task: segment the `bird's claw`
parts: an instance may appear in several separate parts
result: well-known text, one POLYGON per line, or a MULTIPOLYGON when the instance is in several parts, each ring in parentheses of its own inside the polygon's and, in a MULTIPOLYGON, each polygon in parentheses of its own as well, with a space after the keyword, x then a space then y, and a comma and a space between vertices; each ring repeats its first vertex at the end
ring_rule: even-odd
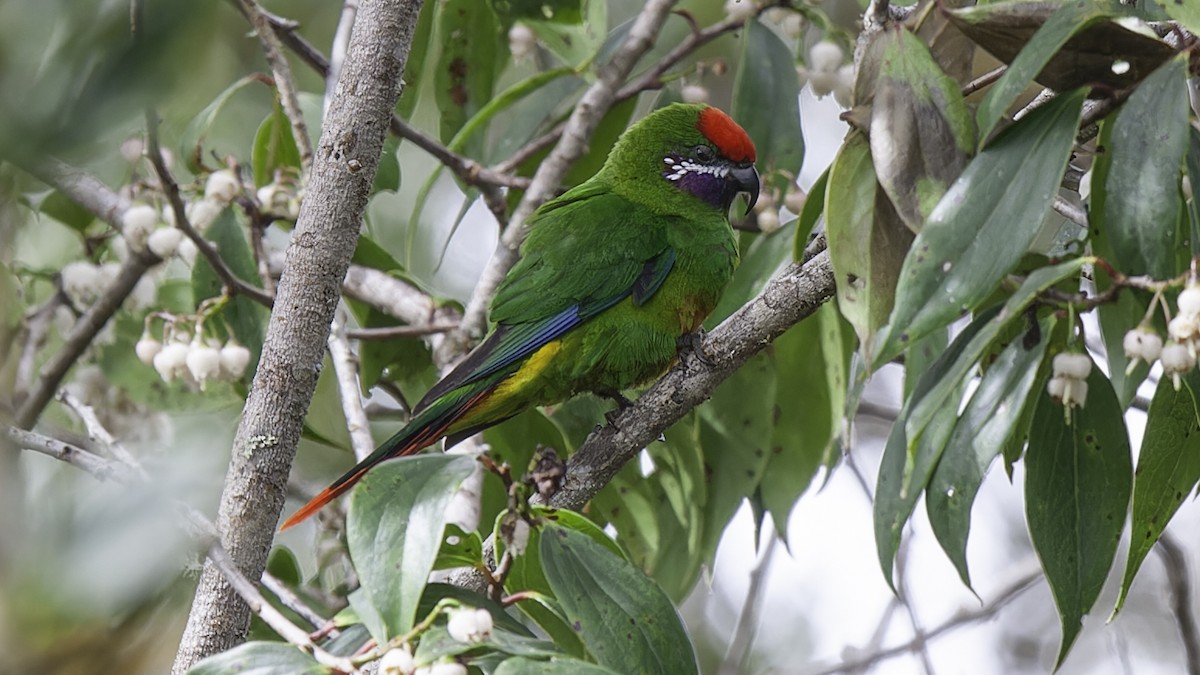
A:
POLYGON ((680 336, 677 340, 677 345, 680 351, 681 355, 692 354, 703 364, 708 367, 712 367, 716 364, 706 355, 704 348, 704 343, 706 334, 702 327, 694 331, 680 336))
POLYGON ((616 408, 605 413, 605 418, 609 424, 614 424, 617 416, 627 408, 633 405, 632 401, 626 397, 618 390, 606 390, 597 392, 599 396, 613 400, 617 404, 616 408))

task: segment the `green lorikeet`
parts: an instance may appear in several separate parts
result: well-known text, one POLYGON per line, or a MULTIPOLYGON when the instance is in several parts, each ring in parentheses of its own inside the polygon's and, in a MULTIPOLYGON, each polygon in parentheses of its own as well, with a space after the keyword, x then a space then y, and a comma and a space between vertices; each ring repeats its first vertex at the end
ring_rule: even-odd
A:
POLYGON ((531 229, 519 260, 500 286, 490 308, 491 331, 477 348, 418 403, 408 424, 283 523, 283 529, 295 525, 350 488, 371 468, 386 459, 412 454, 444 438, 452 444, 534 406, 549 405, 586 391, 607 395, 647 382, 664 372, 677 357, 679 338, 695 331, 716 304, 739 259, 727 213, 737 193, 748 192, 752 206, 760 190, 753 144, 745 131, 725 113, 711 106, 675 104, 649 114, 622 135, 599 172, 592 178, 540 207, 529 219, 531 229))

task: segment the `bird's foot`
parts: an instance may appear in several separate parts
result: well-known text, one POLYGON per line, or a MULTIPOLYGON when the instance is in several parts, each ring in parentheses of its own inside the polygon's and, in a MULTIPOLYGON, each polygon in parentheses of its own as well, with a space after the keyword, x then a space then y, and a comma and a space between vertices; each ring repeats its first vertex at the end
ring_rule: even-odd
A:
POLYGON ((703 364, 708 367, 712 367, 716 364, 706 355, 704 348, 706 333, 703 328, 698 328, 696 331, 682 335, 677 338, 677 346, 680 352, 680 356, 685 360, 688 353, 692 354, 703 364))
POLYGON ((609 424, 613 424, 617 416, 627 408, 633 405, 632 401, 626 397, 618 390, 605 390, 596 392, 599 396, 613 400, 617 404, 616 408, 605 413, 605 417, 609 424))

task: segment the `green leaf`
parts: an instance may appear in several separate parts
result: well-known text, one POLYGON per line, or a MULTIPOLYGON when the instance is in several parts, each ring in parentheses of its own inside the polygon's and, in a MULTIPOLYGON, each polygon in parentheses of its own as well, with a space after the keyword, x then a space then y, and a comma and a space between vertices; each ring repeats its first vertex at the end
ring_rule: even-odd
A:
POLYGON ((1051 206, 1070 155, 1083 98, 1083 91, 1058 96, 1009 128, 973 160, 935 208, 905 257, 889 325, 872 365, 875 369, 897 355, 914 341, 956 319, 962 312, 975 309, 992 291, 998 282, 1019 262, 1039 232, 1043 218, 1051 206))
POLYGON ((303 431, 307 437, 332 447, 347 451, 351 450, 351 441, 341 402, 341 395, 336 374, 329 356, 325 354, 309 408, 305 416, 303 431))
POLYGON ((1188 145, 1189 112, 1185 55, 1166 63, 1139 85, 1118 113, 1112 125, 1110 165, 1105 185, 1106 203, 1102 227, 1110 238, 1117 267, 1127 275, 1148 274, 1160 280, 1175 276, 1178 241, 1175 226, 1180 208, 1180 172, 1188 145))
POLYGON ((915 232, 920 230, 935 206, 966 165, 974 144, 974 122, 962 98, 958 84, 940 69, 924 44, 908 30, 880 32, 869 49, 882 51, 870 126, 871 152, 877 178, 904 223, 915 232))
MULTIPOLYGON (((232 329, 232 333, 251 353, 251 360, 246 372, 245 378, 252 378, 262 349, 266 323, 269 313, 267 309, 253 300, 237 294, 205 324, 208 329, 215 329, 219 337, 225 337, 222 321, 232 329)), ((226 265, 234 275, 252 285, 260 286, 257 267, 245 231, 231 208, 225 208, 206 233, 206 238, 213 243, 226 265)), ((197 306, 205 299, 217 297, 221 294, 224 285, 213 269, 203 257, 197 257, 192 273, 192 284, 194 300, 197 306)))
MULTIPOLYGON (((563 656, 563 651, 550 641, 512 633, 501 629, 494 629, 490 638, 477 642, 464 643, 452 638, 444 627, 436 626, 423 634, 414 656, 417 663, 428 664, 444 658, 487 649, 517 656, 540 657, 563 656)), ((498 606, 494 609, 488 608, 492 614, 503 614, 503 609, 498 606)))
POLYGON ((523 657, 514 657, 504 661, 493 671, 492 675, 618 675, 617 672, 596 664, 569 658, 555 658, 548 661, 535 660, 523 657))
POLYGON ((402 80, 404 84, 401 96, 398 102, 396 112, 402 119, 410 120, 418 102, 422 88, 421 84, 427 71, 426 64, 430 46, 434 38, 434 15, 439 3, 429 2, 422 4, 402 80))
POLYGON ((476 462, 470 457, 446 455, 423 455, 387 461, 368 472, 352 495, 347 524, 347 544, 367 601, 380 614, 387 635, 372 635, 379 641, 407 632, 412 627, 421 594, 442 542, 446 509, 456 489, 473 471, 476 462))
POLYGON ((1189 377, 1186 386, 1176 392, 1170 377, 1161 378, 1147 414, 1147 423, 1134 480, 1130 547, 1120 592, 1113 614, 1120 611, 1142 562, 1161 535, 1175 513, 1200 480, 1200 423, 1197 419, 1196 384, 1198 378, 1194 372, 1189 377))
POLYGON ((753 494, 761 479, 770 456, 773 417, 778 373, 765 354, 758 354, 740 368, 715 390, 710 401, 699 409, 701 420, 699 435, 704 454, 704 470, 708 480, 702 548, 706 562, 712 560, 725 527, 743 500, 753 494))
MULTIPOLYGON (((434 79, 435 94, 440 117, 440 139, 445 143, 451 140, 467 120, 476 114, 491 98, 496 77, 502 64, 506 62, 507 48, 503 43, 498 19, 488 3, 477 0, 445 0, 438 3, 435 24, 441 51, 437 61, 434 79)), ((483 140, 477 136, 466 148, 467 156, 479 156, 483 140)))
POLYGON ((303 582, 303 574, 295 554, 288 547, 276 545, 271 549, 267 564, 267 571, 284 583, 293 586, 300 586, 303 582))
POLYGON ((579 635, 572 629, 557 603, 552 598, 553 591, 543 569, 540 551, 541 529, 536 527, 531 530, 530 537, 525 554, 514 557, 509 573, 505 580, 505 588, 508 593, 525 592, 533 597, 517 604, 518 608, 536 623, 558 646, 571 655, 583 658, 587 656, 587 651, 579 635))
POLYGON ((854 328, 865 353, 870 354, 876 347, 874 340, 876 331, 885 324, 891 312, 904 255, 912 240, 912 233, 895 219, 877 217, 876 199, 880 190, 876 179, 867 139, 863 134, 851 132, 832 164, 825 199, 826 223, 829 253, 834 271, 839 308, 854 328))
POLYGON ((390 136, 385 141, 371 192, 390 191, 398 191, 401 183, 401 169, 397 152, 400 144, 399 138, 390 136))
POLYGON ((661 673, 665 675, 685 675, 699 672, 694 651, 675 607, 659 586, 637 569, 586 535, 559 526, 547 525, 542 532, 540 551, 547 579, 570 622, 600 664, 622 673, 661 673))
POLYGON ((833 443, 840 429, 848 377, 849 357, 853 350, 853 341, 835 307, 826 303, 808 320, 801 322, 775 340, 770 352, 778 376, 772 418, 771 452, 759 486, 759 494, 764 508, 771 514, 777 533, 786 541, 788 517, 794 505, 833 450, 833 443))
POLYGON ((1193 34, 1200 34, 1200 5, 1182 0, 1167 0, 1158 4, 1165 13, 1193 34))
POLYGON ((764 187, 782 195, 791 186, 803 163, 804 143, 800 125, 799 86, 792 50, 770 29, 756 19, 746 22, 742 39, 742 51, 734 86, 731 114, 744 128, 753 141, 758 151, 757 165, 764 178, 764 187))
POLYGON ((1052 316, 1042 322, 1040 330, 1041 339, 1031 346, 1023 340, 1012 340, 988 369, 958 420, 926 489, 926 507, 932 529, 938 541, 956 568, 964 584, 971 587, 966 555, 972 505, 988 468, 1004 446, 1017 434, 1024 435, 1018 426, 1024 410, 1037 400, 1035 389, 1042 381, 1039 371, 1055 321, 1052 316))
POLYGON ((90 224, 95 221, 95 216, 89 211, 67 197, 61 191, 53 190, 43 199, 37 209, 41 213, 78 232, 82 235, 90 224))
POLYGON ((443 539, 433 569, 438 570, 451 569, 461 567, 470 567, 477 568, 483 565, 483 541, 478 532, 465 532, 458 525, 451 523, 446 526, 443 539))
POLYGON ((198 173, 201 169, 200 162, 203 155, 203 145, 211 128, 214 124, 223 107, 227 104, 234 94, 244 87, 260 81, 256 73, 243 77, 228 86, 212 101, 190 122, 182 135, 180 147, 182 156, 188 169, 194 173, 198 173))
POLYGON ((810 236, 820 217, 824 214, 826 189, 828 185, 829 169, 825 170, 818 178, 809 191, 798 218, 793 255, 794 260, 800 260, 809 242, 810 236))
POLYGON ((1055 667, 1060 667, 1082 627, 1082 617, 1092 609, 1110 569, 1124 525, 1131 492, 1132 468, 1128 436, 1122 412, 1110 383, 1096 367, 1088 378, 1087 405, 1070 411, 1069 421, 1062 406, 1042 392, 1033 419, 1026 459, 1026 511, 1030 535, 1043 567, 1061 619, 1063 636, 1055 667))
MULTIPOLYGON (((1189 136, 1190 140, 1186 160, 1187 173, 1191 186, 1200 185, 1200 131, 1192 126, 1189 136)), ((1193 191, 1193 198, 1187 201, 1187 211, 1190 228, 1188 232, 1191 242, 1191 254, 1195 256, 1200 255, 1200 199, 1195 198, 1193 191)))
MULTIPOLYGON (((570 14, 569 10, 565 13, 561 11, 550 17, 545 17, 540 10, 535 14, 531 12, 526 15, 523 22, 532 29, 540 42, 566 65, 581 71, 596 55, 604 43, 608 31, 607 0, 584 0, 582 4, 586 17, 579 21, 565 20, 564 14, 570 14)), ((540 3, 542 7, 554 7, 548 3, 540 3)))
MULTIPOLYGON (((1075 33, 1108 16, 1110 9, 1103 2, 1077 1, 1065 2, 1037 31, 1011 62, 1004 74, 987 92, 977 111, 980 147, 984 144, 996 125, 1016 99, 1075 33)), ((950 14, 964 20, 960 25, 971 35, 970 26, 979 25, 998 6, 954 10, 950 14)), ((1009 6, 1017 13, 1023 9, 1010 2, 1009 6)))
POLYGON ((237 646, 227 651, 209 657, 194 665, 187 671, 188 675, 226 675, 241 674, 264 675, 323 675, 334 671, 319 664, 310 656, 291 645, 275 642, 249 642, 237 646))
POLYGON ((272 183, 276 169, 287 167, 300 170, 300 156, 292 132, 290 123, 281 105, 276 101, 271 112, 260 125, 255 135, 252 148, 251 163, 253 179, 256 186, 262 186, 272 183))

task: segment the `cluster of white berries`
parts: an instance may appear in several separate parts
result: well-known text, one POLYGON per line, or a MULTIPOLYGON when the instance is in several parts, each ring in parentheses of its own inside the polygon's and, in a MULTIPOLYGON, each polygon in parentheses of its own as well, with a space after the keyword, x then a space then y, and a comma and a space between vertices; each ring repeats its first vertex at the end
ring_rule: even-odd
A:
MULTIPOLYGON (((111 286, 115 283, 120 273, 121 265, 115 262, 98 264, 85 260, 77 260, 66 264, 60 273, 61 284, 63 292, 77 310, 82 311, 93 303, 111 286)), ((157 288, 153 280, 148 277, 142 277, 134 287, 129 296, 128 301, 130 307, 135 310, 148 308, 156 300, 157 288)))
POLYGON ((198 336, 190 341, 184 333, 178 334, 164 345, 146 332, 135 345, 135 352, 139 360, 154 367, 164 381, 171 382, 177 378, 198 384, 203 389, 209 380, 236 380, 244 375, 251 357, 249 350, 234 339, 223 344, 215 339, 202 340, 198 336))
POLYGON ((1083 353, 1064 352, 1056 355, 1052 362, 1052 376, 1047 386, 1047 391, 1052 398, 1067 408, 1080 407, 1085 404, 1088 390, 1087 378, 1091 371, 1092 362, 1089 356, 1083 353))
POLYGON ((1161 337, 1148 325, 1140 325, 1126 334, 1123 341, 1124 352, 1130 360, 1128 372, 1140 361, 1151 364, 1156 360, 1161 362, 1164 375, 1171 377, 1176 390, 1181 389, 1181 376, 1197 367, 1198 348, 1200 344, 1200 282, 1193 280, 1188 283, 1177 299, 1178 314, 1167 323, 1168 340, 1164 343, 1161 337))
POLYGON ((182 231, 166 223, 175 221, 168 207, 161 213, 150 205, 138 203, 131 206, 122 216, 122 235, 129 249, 138 252, 148 250, 165 260, 177 255, 189 265, 193 265, 197 252, 197 248, 194 242, 185 238, 182 231))
POLYGON ((463 665, 453 660, 446 660, 416 668, 414 656, 407 647, 393 648, 385 653, 379 662, 379 667, 378 671, 380 675, 467 675, 468 669, 463 665))
POLYGON ((303 194, 296 189, 293 183, 278 175, 272 183, 258 188, 256 195, 261 212, 279 220, 295 221, 298 217, 303 194))
POLYGON ((797 72, 802 82, 807 81, 816 96, 823 97, 832 93, 838 104, 848 109, 852 103, 856 72, 853 64, 843 64, 844 52, 840 46, 830 40, 823 40, 813 45, 809 52, 808 66, 797 66, 797 72))
POLYGON ((491 637, 493 626, 493 619, 489 611, 481 608, 462 607, 447 609, 447 630, 452 639, 459 642, 468 643, 480 642, 491 637))
MULTIPOLYGON (((770 234, 778 230, 782 225, 778 195, 772 191, 768 191, 761 194, 754 207, 758 229, 765 234, 770 234)), ((806 193, 797 186, 793 184, 784 196, 782 205, 794 215, 798 215, 802 209, 806 199, 806 193)))

